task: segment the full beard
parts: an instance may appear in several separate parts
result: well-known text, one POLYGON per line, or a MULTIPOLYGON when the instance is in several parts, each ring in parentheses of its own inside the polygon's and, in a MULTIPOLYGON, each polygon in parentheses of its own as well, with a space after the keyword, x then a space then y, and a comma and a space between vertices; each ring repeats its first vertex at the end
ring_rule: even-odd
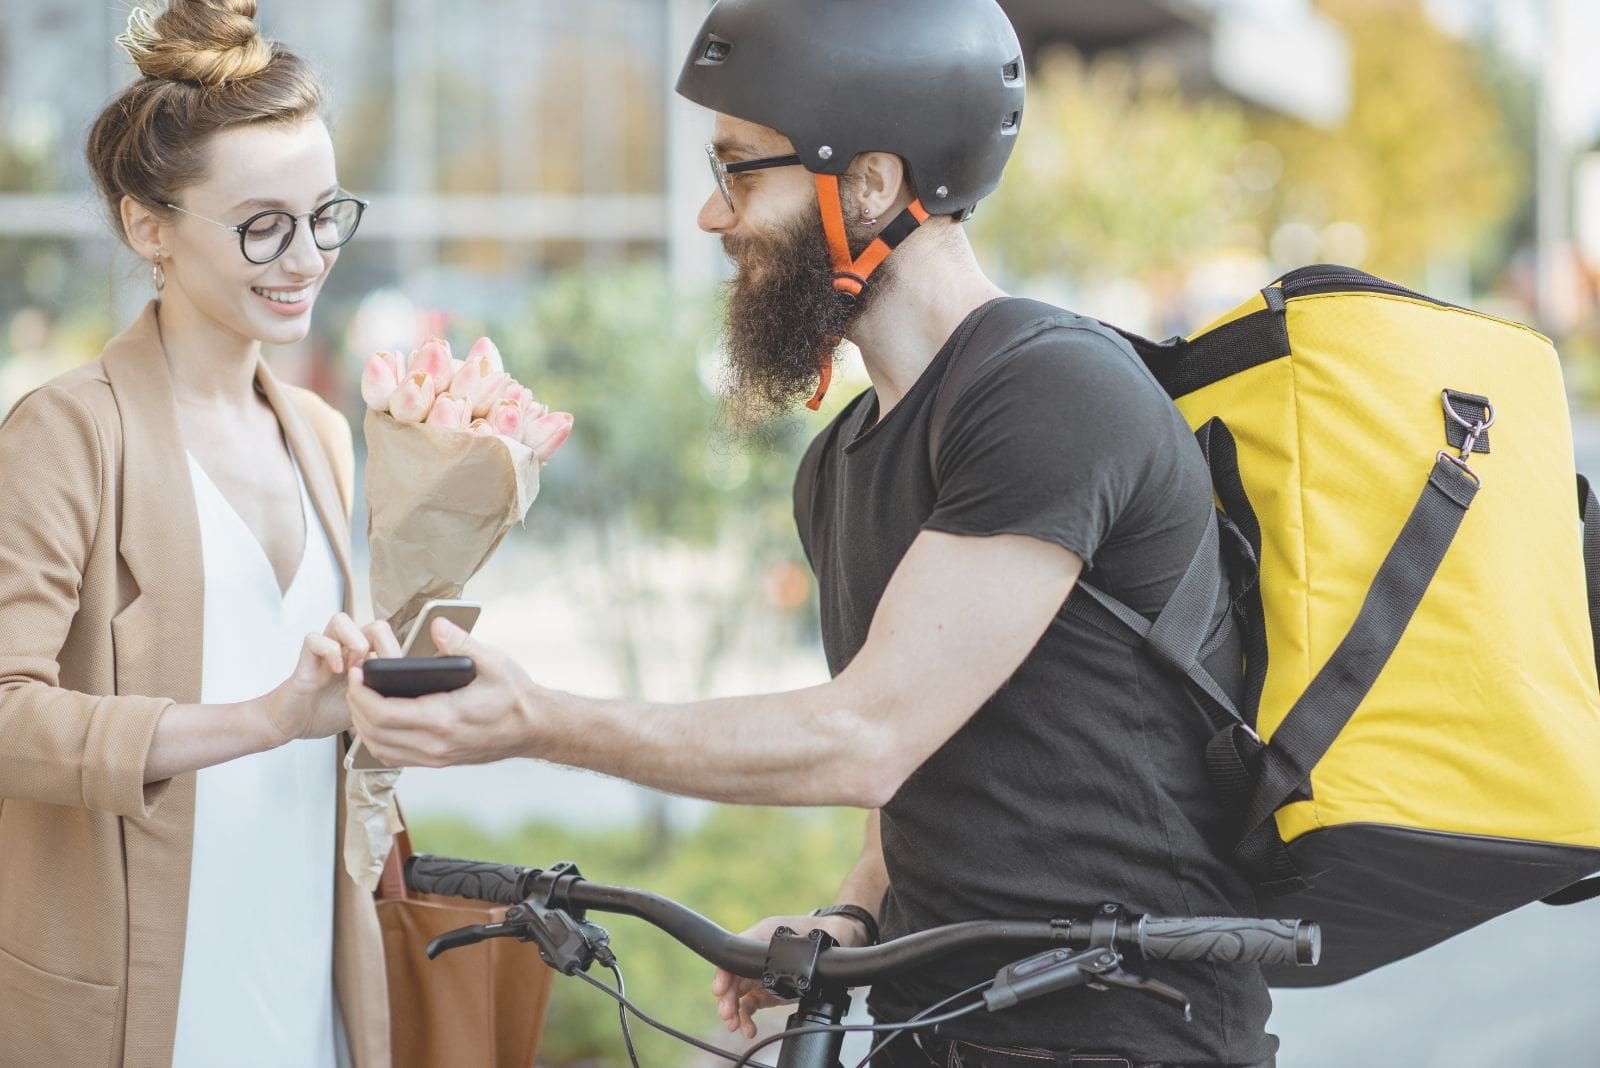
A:
MULTIPOLYGON (((837 347, 852 323, 866 312, 889 278, 887 261, 875 271, 869 283, 853 301, 833 288, 834 272, 821 220, 813 203, 795 219, 770 233, 723 238, 724 248, 737 270, 728 284, 723 343, 727 359, 723 383, 725 417, 736 434, 745 435, 814 394, 823 365, 834 360, 837 347)), ((872 237, 854 226, 849 236, 854 256, 872 237)))

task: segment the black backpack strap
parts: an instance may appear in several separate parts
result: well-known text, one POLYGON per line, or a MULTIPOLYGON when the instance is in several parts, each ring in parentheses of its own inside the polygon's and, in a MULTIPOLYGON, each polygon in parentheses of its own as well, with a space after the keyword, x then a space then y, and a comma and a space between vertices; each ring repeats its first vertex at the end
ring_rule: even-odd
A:
POLYGON ((1203 663, 1206 654, 1211 651, 1211 619, 1220 589, 1220 543, 1215 513, 1209 519, 1201 541, 1166 605, 1153 621, 1092 584, 1079 581, 1065 606, 1072 615, 1119 639, 1149 651, 1182 674, 1213 713, 1210 717, 1214 729, 1237 723, 1252 738, 1255 734, 1236 704, 1203 663))
POLYGON ((1232 618, 1243 639, 1245 671, 1242 711, 1248 725, 1258 723, 1259 707, 1267 673, 1268 653, 1260 583, 1260 563, 1263 542, 1260 524, 1242 482, 1235 439, 1220 416, 1209 420, 1196 431, 1196 438, 1210 471, 1213 490, 1221 506, 1219 517, 1226 543, 1225 562, 1231 566, 1232 618))
MULTIPOLYGON (((1419 499, 1374 578, 1355 621, 1340 644, 1278 726, 1261 758, 1261 778, 1244 821, 1244 835, 1237 852, 1241 860, 1258 871, 1272 868, 1271 847, 1282 850, 1272 815, 1301 790, 1311 773, 1370 690, 1389 659, 1444 558, 1479 487, 1478 479, 1453 458, 1442 453, 1436 460, 1419 499)), ((1261 888, 1270 895, 1303 889, 1305 880, 1295 877, 1266 881, 1261 888)))
POLYGON ((1597 670, 1600 675, 1600 503, 1588 479, 1581 474, 1576 477, 1579 518, 1583 525, 1582 546, 1585 567, 1587 599, 1597 670))
MULTIPOLYGON (((1600 674, 1600 503, 1588 479, 1581 475, 1577 475, 1577 498, 1580 518, 1583 524, 1582 544, 1586 577, 1587 599, 1597 666, 1597 674, 1600 674)), ((1568 905, 1600 897, 1600 874, 1577 882, 1542 899, 1544 903, 1551 905, 1568 905)))

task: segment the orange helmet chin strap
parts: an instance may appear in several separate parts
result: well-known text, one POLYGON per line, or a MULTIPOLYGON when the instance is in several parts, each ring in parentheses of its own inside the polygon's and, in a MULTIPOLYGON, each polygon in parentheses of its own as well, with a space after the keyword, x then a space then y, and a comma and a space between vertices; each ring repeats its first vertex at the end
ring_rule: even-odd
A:
MULTIPOLYGON (((851 257, 837 176, 830 174, 815 174, 820 212, 834 270, 833 289, 845 299, 853 303, 857 299, 871 275, 906 237, 930 217, 918 199, 914 200, 874 238, 859 257, 851 257)), ((814 411, 819 409, 831 381, 834 348, 839 339, 833 339, 834 343, 820 356, 819 368, 820 379, 818 389, 805 406, 814 411)))

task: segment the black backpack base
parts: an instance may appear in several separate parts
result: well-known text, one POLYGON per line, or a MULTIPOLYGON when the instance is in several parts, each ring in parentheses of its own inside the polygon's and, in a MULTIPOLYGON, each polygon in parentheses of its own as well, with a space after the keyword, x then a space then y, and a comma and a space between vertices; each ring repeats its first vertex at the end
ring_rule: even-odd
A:
POLYGON ((1296 893, 1261 898, 1262 915, 1315 916, 1323 928, 1323 954, 1318 968, 1266 967, 1262 969, 1272 987, 1323 987, 1361 975, 1388 962, 1411 956, 1465 930, 1567 888, 1600 868, 1600 850, 1372 824, 1345 824, 1303 834, 1285 847, 1296 868, 1315 885, 1309 896, 1296 893))

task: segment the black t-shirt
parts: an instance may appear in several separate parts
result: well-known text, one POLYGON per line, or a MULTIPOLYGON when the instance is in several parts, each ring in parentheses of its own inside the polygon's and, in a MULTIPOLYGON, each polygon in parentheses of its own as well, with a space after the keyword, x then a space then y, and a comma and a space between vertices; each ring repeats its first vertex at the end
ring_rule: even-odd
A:
MULTIPOLYGON (((859 651, 891 573, 922 529, 966 535, 1023 534, 1066 547, 1086 561, 1083 578, 1153 619, 1193 558, 1212 508, 1210 481, 1196 442, 1177 410, 1126 344, 1099 323, 1044 306, 999 301, 976 310, 881 422, 872 390, 854 399, 812 444, 795 491, 799 535, 819 581, 822 633, 831 672, 838 674, 859 651), (992 355, 968 354, 969 372, 941 431, 935 472, 929 456, 929 417, 952 356, 980 315, 1017 316, 1033 323, 992 355)), ((1044 918, 1087 914, 1106 901, 1154 915, 1248 915, 1255 909, 1248 883, 1228 862, 1228 823, 1206 776, 1203 753, 1210 729, 1174 672, 1062 610, 1014 675, 910 777, 881 813, 882 845, 891 884, 881 913, 884 937, 973 918, 1044 918)), ((1275 1053, 1276 1039, 1264 1034, 1270 999, 1255 966, 1147 963, 1130 958, 1128 968, 1180 987, 1195 1003, 1191 1024, 1176 1007, 1137 994, 1079 989, 1042 997, 996 1014, 974 1013, 941 1029, 953 1037, 1053 1049, 1108 1049, 1176 1063, 1250 1064, 1275 1053)), ((1002 951, 965 956, 872 990, 871 1007, 882 1020, 904 1019, 1024 954, 1002 951)))

